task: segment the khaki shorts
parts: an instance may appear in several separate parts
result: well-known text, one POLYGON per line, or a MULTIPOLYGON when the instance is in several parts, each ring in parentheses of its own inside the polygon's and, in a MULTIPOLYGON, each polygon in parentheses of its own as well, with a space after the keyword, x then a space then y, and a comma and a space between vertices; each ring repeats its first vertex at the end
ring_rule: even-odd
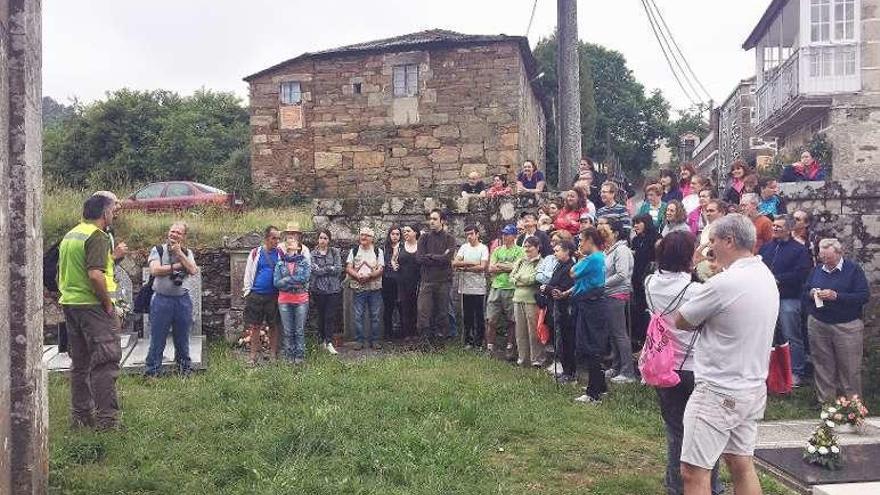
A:
POLYGON ((730 394, 717 392, 704 383, 698 383, 688 401, 683 418, 684 432, 680 460, 691 465, 711 470, 722 454, 730 454, 748 456, 753 455, 757 436, 757 421, 763 417, 766 404, 766 388, 762 386, 758 389, 730 394))
POLYGON ((514 313, 513 294, 514 290, 510 289, 500 289, 492 288, 489 293, 486 305, 486 317, 490 325, 497 326, 502 315, 504 316, 508 324, 514 324, 514 313))

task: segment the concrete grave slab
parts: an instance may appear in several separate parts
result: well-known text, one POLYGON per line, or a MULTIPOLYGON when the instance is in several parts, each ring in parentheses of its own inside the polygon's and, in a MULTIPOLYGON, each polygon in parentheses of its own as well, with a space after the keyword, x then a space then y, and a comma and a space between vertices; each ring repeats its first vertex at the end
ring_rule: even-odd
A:
MULTIPOLYGON (((122 361, 122 368, 126 371, 142 371, 149 350, 150 340, 146 338, 138 340, 136 344, 126 358, 122 361)), ((203 356, 203 352, 205 337, 201 335, 190 335, 190 354, 192 361, 192 365, 194 369, 204 369, 203 356)), ((163 367, 170 366, 174 363, 174 345, 170 335, 167 339, 162 361, 163 367)))

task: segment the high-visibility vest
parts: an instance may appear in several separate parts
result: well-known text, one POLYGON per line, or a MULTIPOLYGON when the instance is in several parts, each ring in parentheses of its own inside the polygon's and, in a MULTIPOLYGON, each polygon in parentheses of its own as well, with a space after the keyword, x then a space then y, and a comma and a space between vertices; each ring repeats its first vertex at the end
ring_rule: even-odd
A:
MULTIPOLYGON (((60 303, 67 305, 83 305, 100 304, 100 301, 94 291, 88 276, 85 257, 85 243, 95 232, 101 230, 95 225, 83 221, 66 234, 59 246, 59 289, 61 293, 60 303)), ((114 276, 114 261, 108 248, 107 259, 104 273, 107 290, 113 298, 118 289, 114 276)), ((102 230, 102 235, 107 235, 102 230)))

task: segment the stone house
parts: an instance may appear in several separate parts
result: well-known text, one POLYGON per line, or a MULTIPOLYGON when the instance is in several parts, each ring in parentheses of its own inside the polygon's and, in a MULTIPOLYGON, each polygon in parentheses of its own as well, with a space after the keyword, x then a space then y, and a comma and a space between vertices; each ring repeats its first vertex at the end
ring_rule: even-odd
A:
POLYGON ((880 72, 880 0, 773 0, 743 45, 744 50, 755 49, 757 114, 755 121, 756 136, 776 138, 781 152, 790 154, 809 141, 813 135, 824 131, 833 147, 834 163, 846 166, 833 168, 835 179, 868 177, 880 156, 880 72))
POLYGON ((513 178, 522 160, 531 159, 544 169, 545 147, 545 111, 542 97, 534 83, 537 66, 525 37, 500 35, 468 35, 442 30, 433 30, 301 55, 249 76, 252 143, 252 178, 257 187, 280 193, 294 193, 317 197, 355 197, 367 195, 419 195, 454 190, 473 169, 486 176, 499 173, 513 178))

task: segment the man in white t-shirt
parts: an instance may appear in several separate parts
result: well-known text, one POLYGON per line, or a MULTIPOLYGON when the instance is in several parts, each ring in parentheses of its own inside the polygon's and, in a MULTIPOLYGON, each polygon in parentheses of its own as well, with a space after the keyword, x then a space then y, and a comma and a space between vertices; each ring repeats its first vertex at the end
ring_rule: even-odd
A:
POLYGON ((766 401, 766 383, 770 352, 779 306, 779 295, 774 276, 759 257, 751 255, 757 233, 751 220, 741 214, 730 214, 712 223, 709 243, 715 259, 723 271, 708 280, 694 297, 679 308, 675 327, 687 330, 702 328, 695 350, 694 372, 696 385, 684 412, 684 435, 681 453, 682 476, 685 494, 706 494, 710 492, 710 472, 722 454, 731 474, 736 494, 741 495, 760 494, 761 490, 752 460, 757 432, 757 421, 763 417, 766 401))
POLYGON ((459 292, 462 297, 462 310, 464 322, 464 339, 466 348, 482 346, 485 328, 484 302, 486 291, 486 278, 485 274, 488 266, 489 252, 487 246, 480 242, 479 231, 475 225, 469 225, 464 228, 467 242, 460 247, 452 264, 453 268, 459 272, 459 292))
POLYGON ((367 344, 376 349, 380 349, 379 336, 379 317, 382 304, 382 275, 384 268, 384 259, 383 250, 374 245, 375 233, 372 228, 362 227, 359 233, 359 243, 351 249, 347 257, 346 272, 350 281, 350 287, 354 290, 353 301, 354 323, 356 334, 355 350, 359 350, 364 348, 365 336, 363 330, 363 322, 365 310, 369 313, 370 323, 370 334, 367 338, 367 344))

